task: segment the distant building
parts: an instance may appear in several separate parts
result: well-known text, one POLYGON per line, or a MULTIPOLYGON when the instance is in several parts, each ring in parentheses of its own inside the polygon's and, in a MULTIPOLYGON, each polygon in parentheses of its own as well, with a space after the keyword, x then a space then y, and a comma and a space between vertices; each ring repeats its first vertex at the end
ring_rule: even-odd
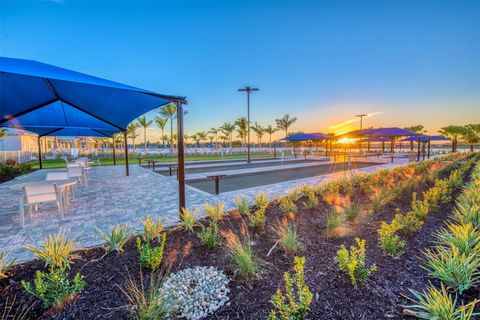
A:
POLYGON ((0 138, 0 151, 9 151, 32 152, 37 152, 37 135, 24 130, 8 128, 7 127, 6 136, 0 138))

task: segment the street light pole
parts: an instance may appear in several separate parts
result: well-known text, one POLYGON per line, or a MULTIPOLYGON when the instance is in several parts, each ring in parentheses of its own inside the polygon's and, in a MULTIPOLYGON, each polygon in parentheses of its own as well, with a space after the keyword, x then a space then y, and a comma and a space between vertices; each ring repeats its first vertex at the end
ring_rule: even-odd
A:
POLYGON ((250 148, 250 94, 252 91, 256 91, 260 90, 257 88, 253 88, 249 86, 247 86, 244 88, 238 89, 238 91, 247 93, 247 163, 251 163, 250 148))
POLYGON ((365 117, 368 115, 366 114, 357 114, 359 115, 355 115, 355 117, 359 117, 360 119, 360 130, 364 129, 363 128, 363 117, 365 117))

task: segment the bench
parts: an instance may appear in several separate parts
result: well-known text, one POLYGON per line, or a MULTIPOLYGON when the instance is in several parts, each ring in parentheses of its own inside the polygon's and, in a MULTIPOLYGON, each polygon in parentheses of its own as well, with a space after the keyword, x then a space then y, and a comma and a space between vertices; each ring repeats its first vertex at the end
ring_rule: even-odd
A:
POLYGON ((206 176, 209 178, 215 181, 215 193, 217 196, 220 192, 219 191, 219 185, 220 181, 223 177, 228 176, 225 174, 217 174, 219 175, 214 175, 206 176))

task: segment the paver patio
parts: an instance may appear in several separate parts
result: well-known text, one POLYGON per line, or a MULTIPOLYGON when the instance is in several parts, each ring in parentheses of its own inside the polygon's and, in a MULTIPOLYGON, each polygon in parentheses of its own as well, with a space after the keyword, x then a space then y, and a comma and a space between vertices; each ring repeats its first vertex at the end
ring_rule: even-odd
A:
MULTIPOLYGON (((96 245, 102 242, 98 229, 104 230, 118 223, 128 223, 129 227, 139 231, 142 227, 142 220, 147 216, 162 219, 168 227, 178 223, 178 185, 175 177, 165 177, 139 166, 131 165, 129 178, 125 176, 125 167, 118 166, 93 167, 88 176, 88 187, 76 186, 75 199, 70 205, 62 221, 54 204, 43 204, 31 221, 27 216, 25 226, 21 228, 19 222, 19 203, 22 192, 18 184, 27 182, 44 181, 47 173, 62 169, 39 170, 0 185, 0 248, 10 253, 9 257, 22 261, 30 259, 31 255, 23 246, 38 244, 49 234, 64 230, 68 236, 73 237, 81 248, 96 245)), ((226 201, 225 208, 230 209, 234 207, 234 200, 239 195, 251 199, 256 192, 264 191, 273 199, 286 193, 289 189, 305 183, 316 184, 345 176, 354 172, 340 172, 326 175, 229 192, 215 196, 186 185, 187 204, 190 209, 201 208, 206 201, 226 201)), ((355 172, 369 172, 401 164, 397 162, 393 164, 381 164, 356 170, 355 172)))

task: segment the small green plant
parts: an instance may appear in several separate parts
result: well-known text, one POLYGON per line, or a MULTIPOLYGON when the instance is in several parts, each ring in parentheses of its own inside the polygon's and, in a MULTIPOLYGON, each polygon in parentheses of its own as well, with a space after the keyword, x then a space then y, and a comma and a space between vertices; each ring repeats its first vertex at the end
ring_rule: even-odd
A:
POLYGON ((423 221, 422 221, 417 217, 413 211, 407 212, 409 213, 402 215, 404 214, 399 213, 398 209, 392 222, 396 223, 398 226, 398 231, 401 235, 406 236, 410 236, 416 231, 420 229, 423 224, 423 221))
POLYGON ((289 197, 286 196, 279 199, 279 207, 282 212, 286 214, 288 213, 292 213, 296 214, 298 210, 297 207, 297 206, 293 200, 289 197))
POLYGON ((360 205, 356 204, 344 209, 343 214, 347 220, 351 222, 356 220, 355 219, 361 214, 361 209, 360 205))
POLYGON ((254 195, 254 197, 255 203, 258 209, 262 209, 262 208, 266 210, 270 203, 270 201, 268 198, 268 197, 265 192, 260 192, 254 195))
POLYGON ((396 234, 401 227, 397 221, 393 221, 389 224, 385 222, 382 222, 380 229, 378 229, 379 238, 380 246, 385 253, 395 257, 400 255, 404 253, 406 244, 405 241, 401 240, 397 234, 396 234))
POLYGON ((370 276, 377 268, 374 264, 366 268, 365 261, 365 241, 358 238, 355 239, 357 246, 350 246, 350 251, 343 244, 338 252, 335 260, 337 263, 340 271, 345 272, 349 276, 351 281, 354 286, 359 282, 363 282, 367 280, 370 276))
POLYGON ((461 224, 457 224, 449 223, 446 228, 442 228, 435 236, 438 244, 446 246, 454 245, 456 247, 461 251, 459 252, 467 255, 476 254, 480 252, 480 231, 476 230, 471 223, 461 224))
POLYGON ((427 250, 425 253, 426 261, 426 265, 425 269, 428 271, 429 275, 438 279, 445 283, 447 286, 459 291, 460 294, 466 290, 480 283, 480 260, 478 254, 467 255, 464 253, 460 253, 460 250, 452 244, 449 249, 440 245, 433 250, 427 250))
POLYGON ((449 320, 469 320, 473 316, 478 314, 473 312, 476 304, 479 300, 475 300, 468 304, 457 307, 457 297, 453 298, 448 293, 443 283, 442 282, 440 291, 431 285, 422 293, 412 290, 410 290, 414 298, 406 297, 416 303, 407 307, 406 314, 422 319, 449 320))
POLYGON ((272 298, 271 302, 275 309, 270 312, 268 320, 301 320, 306 319, 311 301, 313 296, 305 282, 304 270, 305 258, 303 257, 294 257, 294 273, 293 277, 286 271, 284 275, 285 287, 285 296, 279 288, 272 298))
POLYGON ((243 280, 247 282, 258 278, 259 268, 259 263, 257 258, 255 255, 251 246, 251 242, 248 236, 243 239, 236 235, 233 235, 227 239, 227 252, 230 259, 234 264, 238 273, 239 277, 243 280))
POLYGON ((266 222, 266 208, 264 207, 260 207, 252 213, 248 214, 249 225, 253 230, 254 232, 258 234, 264 231, 266 222))
POLYGON ((411 209, 414 214, 419 220, 424 221, 430 211, 430 207, 428 203, 429 202, 418 200, 417 198, 417 194, 415 191, 412 195, 411 209))
POLYGON ((163 257, 166 241, 166 234, 165 232, 162 234, 160 246, 153 247, 149 241, 142 243, 141 239, 137 237, 137 245, 140 255, 140 263, 142 267, 147 268, 152 270, 156 270, 161 264, 163 257))
POLYGON ((105 231, 99 230, 99 231, 106 242, 105 245, 105 249, 109 252, 123 252, 123 247, 128 241, 131 238, 131 234, 128 230, 127 224, 122 225, 117 225, 113 227, 111 231, 105 231))
POLYGON ((242 196, 237 196, 237 197, 235 200, 236 205, 238 210, 241 215, 248 215, 250 211, 249 212, 249 207, 248 203, 246 199, 241 197, 242 196))
POLYGON ((15 261, 15 259, 9 260, 8 258, 8 254, 4 251, 0 251, 0 280, 4 279, 8 277, 8 270, 11 268, 15 261))
POLYGON ((344 218, 333 209, 328 212, 326 216, 325 221, 326 232, 328 236, 332 236, 336 234, 335 233, 336 229, 340 226, 344 218))
POLYGON ((45 261, 46 266, 50 267, 51 269, 58 268, 63 270, 69 268, 70 264, 72 263, 72 259, 77 258, 73 253, 76 246, 74 242, 73 242, 66 236, 64 231, 60 231, 60 232, 54 235, 48 235, 44 240, 42 246, 27 246, 26 248, 31 252, 39 259, 45 261))
POLYGON ((458 170, 453 170, 450 174, 448 180, 448 185, 450 190, 455 190, 461 187, 463 183, 464 173, 464 171, 462 170, 456 169, 458 170))
POLYGON ((210 218, 210 219, 215 221, 217 222, 221 220, 225 215, 224 207, 225 203, 223 201, 219 201, 221 202, 218 202, 213 205, 207 202, 205 203, 204 207, 207 214, 210 218))
POLYGON ((290 199, 294 202, 298 201, 303 195, 304 195, 301 188, 294 188, 290 190, 289 190, 288 194, 285 196, 290 199))
POLYGON ((206 227, 202 225, 201 230, 198 235, 203 245, 204 245, 208 248, 216 248, 220 246, 221 244, 220 236, 218 230, 218 223, 214 220, 213 219, 207 227, 206 227))
POLYGON ((120 288, 128 302, 128 309, 134 318, 140 320, 149 320, 162 319, 165 317, 166 313, 163 301, 158 293, 161 286, 162 277, 154 273, 151 274, 149 284, 145 286, 143 274, 140 270, 140 279, 139 284, 128 272, 128 277, 125 286, 120 288))
POLYGON ((143 232, 142 237, 144 241, 149 241, 160 240, 164 227, 163 223, 161 219, 155 220, 148 216, 143 222, 143 232))
POLYGON ((182 229, 190 232, 194 232, 194 228, 198 225, 197 224, 198 209, 193 210, 193 211, 186 208, 182 208, 180 214, 180 225, 179 225, 182 229))
POLYGON ((295 254, 302 249, 303 245, 301 244, 296 226, 292 224, 285 220, 281 221, 274 228, 274 232, 277 240, 284 252, 290 255, 294 255, 295 254))
POLYGON ((72 282, 68 279, 68 274, 59 268, 52 269, 47 273, 38 270, 33 281, 33 285, 29 282, 22 280, 21 283, 23 288, 29 293, 35 296, 42 301, 45 308, 52 306, 60 310, 65 303, 74 298, 75 295, 82 291, 85 285, 83 278, 83 276, 77 273, 72 282))
POLYGON ((307 200, 304 204, 305 207, 309 209, 314 209, 318 207, 319 203, 318 197, 313 189, 307 189, 310 190, 306 193, 307 199, 307 200))

